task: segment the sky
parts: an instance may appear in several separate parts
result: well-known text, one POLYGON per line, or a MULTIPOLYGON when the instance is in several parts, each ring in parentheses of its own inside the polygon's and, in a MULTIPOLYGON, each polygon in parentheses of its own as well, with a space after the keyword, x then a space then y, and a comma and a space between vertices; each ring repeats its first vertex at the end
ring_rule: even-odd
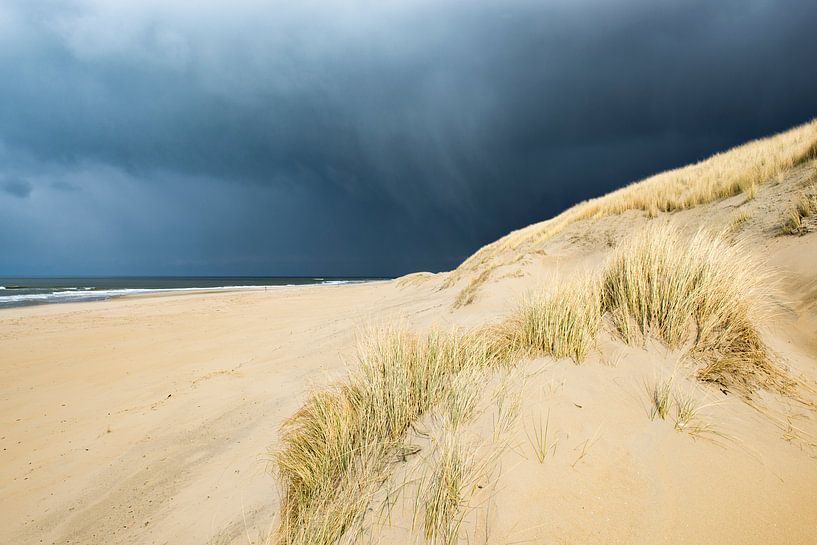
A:
POLYGON ((0 275, 397 275, 412 271, 451 269, 476 249, 514 229, 551 217, 570 205, 654 173, 692 162, 747 140, 777 132, 817 117, 817 3, 812 0, 491 0, 229 0, 0 0, 0 275))

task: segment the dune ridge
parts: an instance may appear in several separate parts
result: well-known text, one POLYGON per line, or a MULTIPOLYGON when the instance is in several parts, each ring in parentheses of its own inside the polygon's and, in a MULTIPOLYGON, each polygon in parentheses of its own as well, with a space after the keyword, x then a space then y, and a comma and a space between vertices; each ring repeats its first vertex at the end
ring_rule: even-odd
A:
POLYGON ((660 212, 670 212, 687 209, 744 193, 752 198, 760 186, 770 183, 783 173, 817 157, 817 119, 779 134, 747 143, 694 164, 661 173, 621 188, 604 196, 582 202, 549 219, 515 231, 480 249, 449 274, 443 286, 449 288, 465 278, 471 278, 460 291, 454 303, 457 307, 472 303, 478 290, 496 268, 517 258, 522 254, 535 251, 544 243, 578 221, 620 214, 630 210, 642 210, 652 218, 660 212))
MULTIPOLYGON (((731 231, 683 233, 675 226, 661 224, 620 241, 597 270, 528 297, 506 319, 467 330, 422 335, 391 329, 376 333, 359 352, 359 364, 346 379, 316 392, 285 425, 281 443, 274 452, 283 495, 283 515, 272 541, 284 544, 354 542, 388 523, 367 521, 366 512, 383 486, 399 468, 393 457, 405 448, 406 434, 431 413, 453 399, 458 407, 475 405, 472 383, 487 382, 497 370, 544 357, 582 362, 598 348, 599 335, 626 345, 641 345, 654 338, 686 362, 685 375, 736 394, 751 405, 758 390, 811 407, 805 396, 814 391, 790 372, 764 341, 762 331, 775 312, 775 273, 767 269, 745 241, 735 241, 731 231)), ((694 165, 664 173, 579 205, 550 220, 519 230, 480 250, 444 279, 438 289, 452 288, 464 274, 472 274, 472 280, 454 297, 454 308, 473 302, 477 290, 497 268, 517 261, 576 222, 642 210, 648 219, 741 195, 754 200, 760 186, 780 183, 790 171, 817 158, 817 122, 813 121, 782 134, 747 144, 694 165)), ((432 447, 435 462, 418 477, 423 484, 415 492, 410 527, 422 529, 422 537, 436 543, 458 543, 468 491, 466 467, 477 465, 457 438, 475 416, 472 408, 458 411, 469 418, 445 418, 447 433, 432 447)), ((672 405, 676 408, 675 430, 713 431, 711 426, 689 426, 703 406, 692 396, 676 392, 672 378, 654 382, 649 393, 652 418, 667 419, 672 405)), ((540 463, 548 456, 547 434, 540 423, 531 440, 540 463)), ((404 287, 429 281, 432 275, 413 275, 397 282, 404 287)), ((732 222, 732 230, 749 219, 748 215, 732 222)))

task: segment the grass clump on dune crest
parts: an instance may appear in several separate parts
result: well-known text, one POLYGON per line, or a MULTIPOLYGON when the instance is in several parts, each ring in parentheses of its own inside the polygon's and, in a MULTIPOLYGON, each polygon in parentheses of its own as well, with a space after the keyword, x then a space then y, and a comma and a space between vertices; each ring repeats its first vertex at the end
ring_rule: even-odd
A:
POLYGON ((690 356, 704 364, 697 374, 701 380, 736 386, 747 393, 759 386, 782 387, 785 382, 772 364, 755 324, 763 322, 770 314, 770 279, 759 262, 741 245, 732 245, 722 237, 700 232, 687 239, 668 227, 659 227, 637 236, 617 249, 603 270, 584 279, 559 285, 552 293, 530 297, 511 318, 496 329, 508 349, 532 356, 570 357, 579 362, 587 356, 601 326, 603 317, 608 315, 614 328, 626 342, 632 343, 652 334, 673 349, 679 349, 688 343, 690 356))

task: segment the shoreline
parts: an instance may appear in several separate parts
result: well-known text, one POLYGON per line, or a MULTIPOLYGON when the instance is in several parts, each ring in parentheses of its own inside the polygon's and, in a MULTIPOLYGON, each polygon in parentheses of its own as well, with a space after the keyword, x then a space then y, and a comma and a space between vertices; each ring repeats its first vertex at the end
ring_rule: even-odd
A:
MULTIPOLYGON (((264 291, 294 288, 339 286, 361 284, 368 284, 388 282, 393 279, 383 279, 361 280, 351 279, 349 280, 330 280, 312 283, 269 285, 232 285, 226 286, 141 289, 142 288, 127 288, 107 290, 67 291, 65 293, 87 294, 87 298, 82 298, 78 295, 75 300, 37 300, 37 302, 25 302, 6 306, 0 305, 0 312, 15 309, 46 306, 58 306, 104 302, 125 299, 162 297, 214 293, 264 291), (93 293, 102 293, 98 297, 94 297, 93 293)), ((4 293, 0 297, 1 298, 9 295, 4 293)))

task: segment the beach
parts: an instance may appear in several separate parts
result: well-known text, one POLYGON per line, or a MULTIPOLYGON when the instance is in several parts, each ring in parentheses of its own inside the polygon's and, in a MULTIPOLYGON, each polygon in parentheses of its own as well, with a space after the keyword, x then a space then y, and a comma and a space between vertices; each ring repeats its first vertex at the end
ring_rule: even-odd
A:
POLYGON ((0 310, 0 411, 2 422, 0 543, 207 543, 224 535, 268 530, 277 506, 278 494, 265 457, 283 419, 297 409, 311 385, 339 375, 353 354, 354 336, 374 322, 393 318, 421 323, 437 307, 432 301, 385 283, 126 297, 108 301, 38 306, 0 310))

